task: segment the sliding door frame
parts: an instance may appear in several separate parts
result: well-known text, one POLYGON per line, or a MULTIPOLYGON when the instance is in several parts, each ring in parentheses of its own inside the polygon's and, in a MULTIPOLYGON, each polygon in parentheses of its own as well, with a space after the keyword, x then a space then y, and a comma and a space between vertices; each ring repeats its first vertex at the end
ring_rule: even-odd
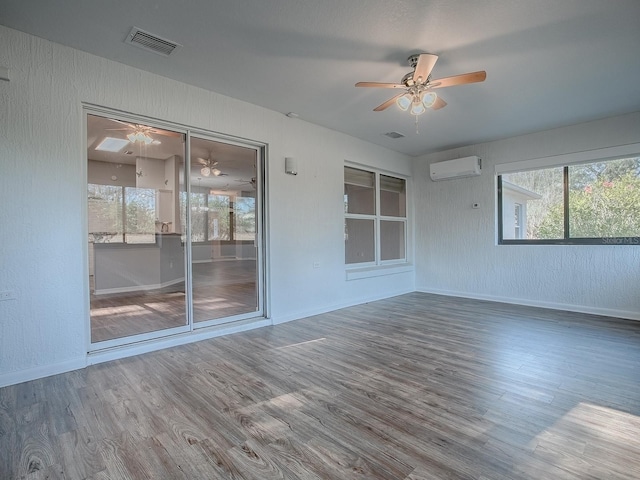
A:
MULTIPOLYGON (((83 176, 86 182, 88 170, 87 151, 88 147, 87 124, 88 114, 115 119, 127 123, 142 124, 183 134, 185 139, 184 160, 184 186, 187 199, 185 217, 184 251, 185 273, 185 307, 186 325, 92 343, 91 336, 91 307, 89 286, 87 280, 89 276, 89 254, 87 244, 84 248, 86 320, 87 329, 85 335, 88 353, 96 353, 180 335, 200 333, 219 325, 231 325, 235 322, 255 320, 262 321, 269 318, 267 270, 268 257, 267 214, 267 144, 253 140, 206 130, 191 126, 104 107, 95 104, 83 103, 83 176), (191 193, 190 168, 190 146, 192 137, 220 142, 256 150, 256 247, 257 251, 256 266, 256 290, 258 305, 257 311, 214 320, 197 322, 193 320, 191 221, 190 197, 191 193)), ((88 206, 85 194, 83 228, 84 232, 88 232, 88 206)))

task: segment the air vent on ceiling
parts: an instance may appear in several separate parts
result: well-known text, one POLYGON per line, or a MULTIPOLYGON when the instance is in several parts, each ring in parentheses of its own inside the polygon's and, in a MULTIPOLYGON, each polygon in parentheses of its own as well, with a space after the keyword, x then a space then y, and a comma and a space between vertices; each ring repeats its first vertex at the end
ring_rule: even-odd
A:
POLYGON ((384 133, 384 135, 389 137, 390 138, 394 139, 403 138, 406 136, 398 132, 392 131, 393 132, 384 133))
POLYGON ((134 26, 124 42, 164 56, 168 56, 177 49, 182 46, 175 42, 162 38, 148 32, 142 30, 134 26))

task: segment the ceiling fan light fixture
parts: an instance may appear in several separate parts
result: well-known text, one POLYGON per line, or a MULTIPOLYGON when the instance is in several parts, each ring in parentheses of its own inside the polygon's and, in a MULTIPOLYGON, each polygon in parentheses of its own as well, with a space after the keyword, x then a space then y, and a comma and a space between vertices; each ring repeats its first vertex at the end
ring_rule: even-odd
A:
POLYGON ((437 99, 437 97, 436 93, 432 92, 425 92, 423 95, 422 100, 422 104, 423 104, 425 108, 431 108, 435 103, 437 99))
POLYGON ((211 173, 215 176, 220 176, 221 172, 222 173, 219 169, 215 168, 213 168, 212 170, 211 168, 211 173))
POLYGON ((396 102, 398 106, 401 110, 406 111, 408 110, 412 103, 412 98, 411 94, 407 93, 406 94, 399 97, 396 101, 396 102))
POLYGON ((424 105, 418 96, 416 96, 416 97, 412 103, 410 113, 413 115, 417 116, 423 114, 426 110, 425 106, 424 105))
POLYGON ((145 143, 143 144, 148 145, 153 142, 153 138, 146 134, 145 132, 141 131, 137 131, 131 133, 127 135, 128 140, 132 143, 140 142, 141 143, 145 143))
POLYGON ((200 172, 203 176, 207 177, 211 175, 212 172, 210 168, 211 167, 205 166, 201 168, 200 172))

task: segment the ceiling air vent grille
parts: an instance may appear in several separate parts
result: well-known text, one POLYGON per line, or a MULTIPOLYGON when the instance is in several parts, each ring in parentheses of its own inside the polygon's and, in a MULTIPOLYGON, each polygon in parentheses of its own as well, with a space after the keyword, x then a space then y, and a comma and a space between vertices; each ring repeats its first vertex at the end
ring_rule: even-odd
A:
POLYGON ((168 56, 182 45, 169 40, 161 38, 148 32, 144 31, 134 26, 124 42, 164 56, 168 56))
POLYGON ((392 131, 393 132, 384 133, 384 135, 389 137, 390 138, 394 139, 403 138, 406 136, 398 132, 392 131))

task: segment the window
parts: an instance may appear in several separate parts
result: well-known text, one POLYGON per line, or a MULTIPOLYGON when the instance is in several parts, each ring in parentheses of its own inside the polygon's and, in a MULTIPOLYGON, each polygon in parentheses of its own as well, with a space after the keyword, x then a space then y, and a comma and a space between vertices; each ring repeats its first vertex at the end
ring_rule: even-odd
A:
POLYGON ((406 203, 406 180, 377 172, 350 167, 344 167, 345 251, 345 264, 350 265, 375 265, 385 263, 396 263, 406 261, 406 238, 407 226, 406 203))
POLYGON ((89 231, 93 237, 94 243, 155 243, 156 193, 154 189, 94 184, 88 183, 89 231))
MULTIPOLYGON (((255 198, 248 196, 215 194, 208 192, 191 192, 191 234, 192 242, 199 243, 213 241, 240 241, 244 240, 251 241, 255 238, 255 198)), ((183 204, 186 199, 186 192, 183 192, 183 204)), ((182 222, 186 221, 182 212, 182 222)))
POLYGON ((575 244, 621 244, 640 245, 640 156, 598 161, 498 174, 499 243, 575 244))
POLYGON ((523 204, 519 203, 514 203, 514 214, 515 212, 514 219, 514 238, 519 239, 523 238, 523 231, 522 227, 523 217, 523 204))

